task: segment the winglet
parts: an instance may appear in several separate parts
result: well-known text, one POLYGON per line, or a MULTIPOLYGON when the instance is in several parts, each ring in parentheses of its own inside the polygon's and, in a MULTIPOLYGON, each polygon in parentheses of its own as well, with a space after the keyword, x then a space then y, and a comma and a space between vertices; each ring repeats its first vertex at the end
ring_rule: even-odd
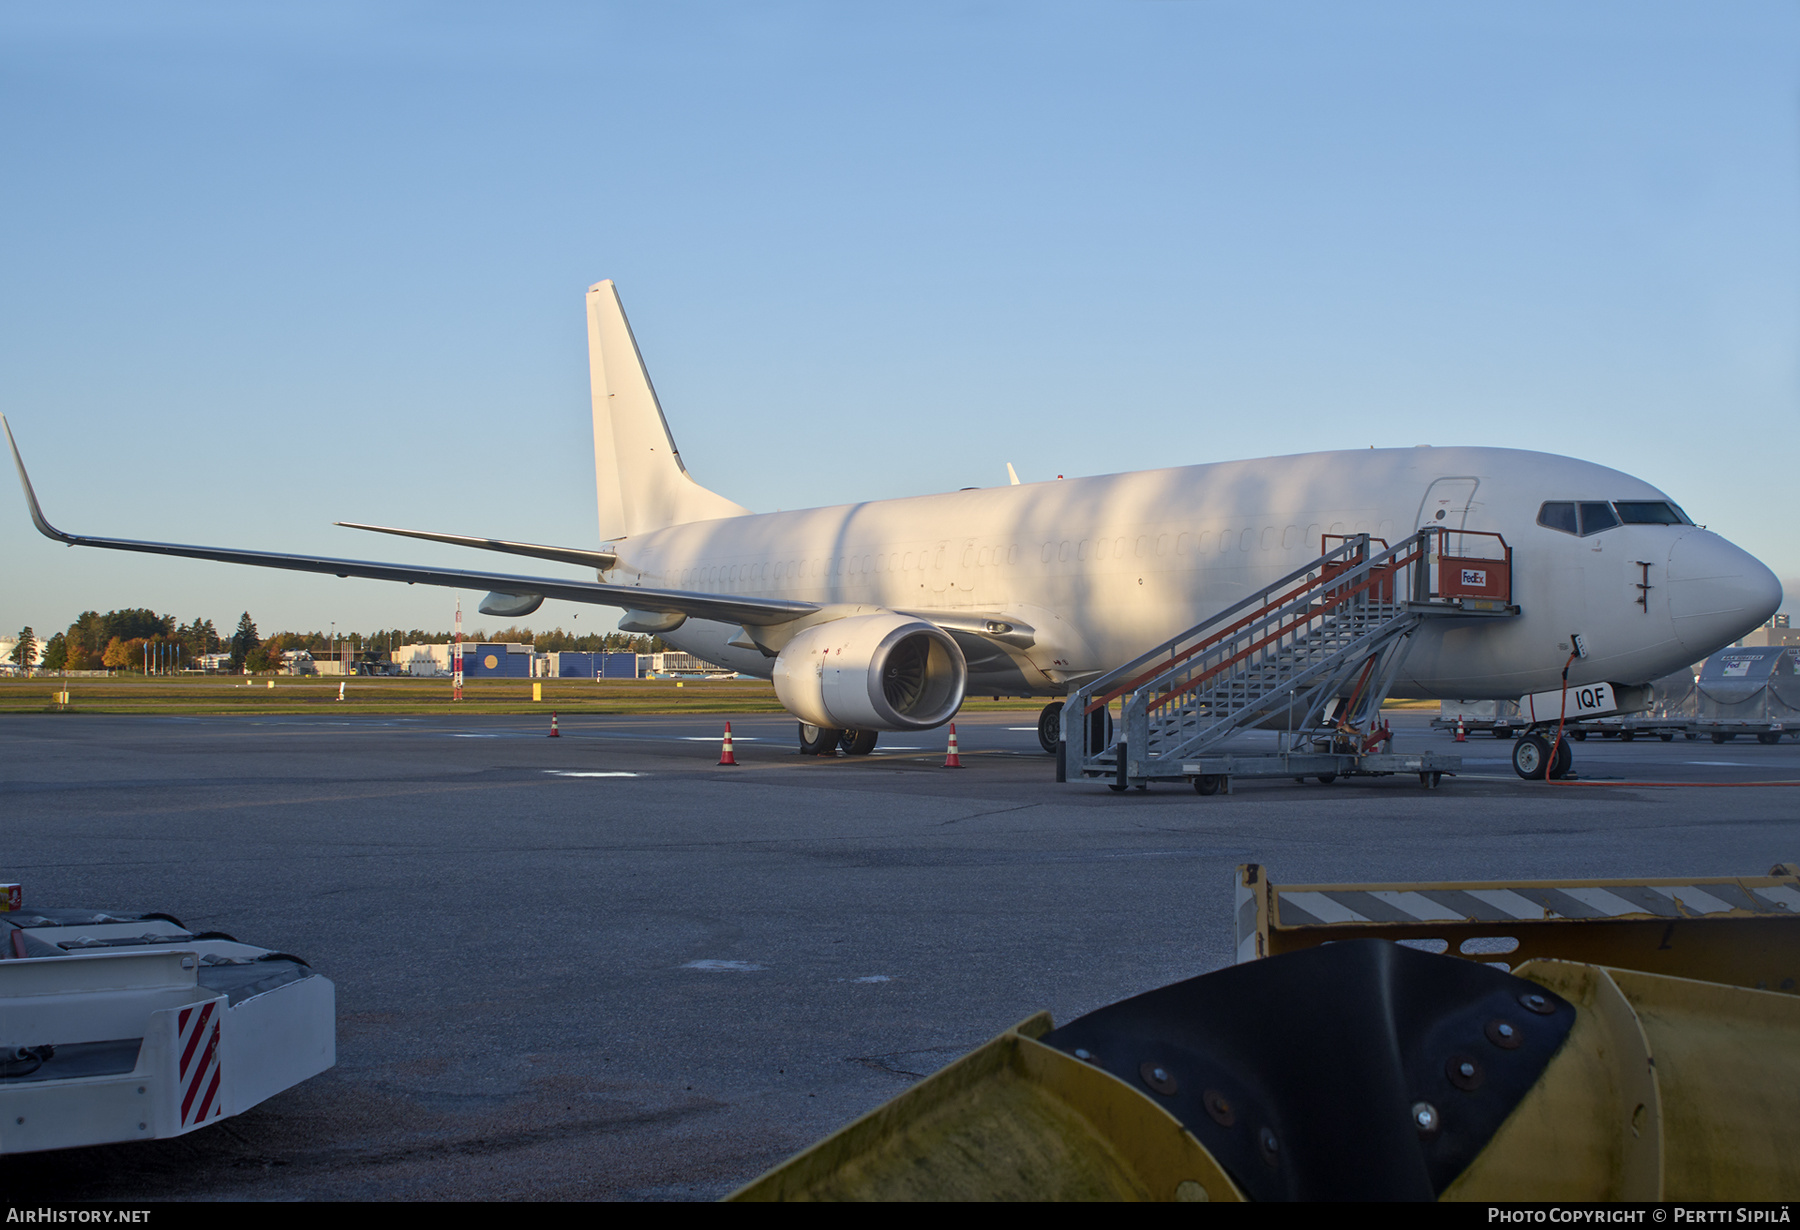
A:
POLYGON ((78 539, 55 528, 44 517, 24 466, 21 456, 4 415, 0 413, 0 429, 4 430, 11 450, 13 459, 27 498, 30 514, 37 529, 47 537, 70 544, 78 543, 78 539))

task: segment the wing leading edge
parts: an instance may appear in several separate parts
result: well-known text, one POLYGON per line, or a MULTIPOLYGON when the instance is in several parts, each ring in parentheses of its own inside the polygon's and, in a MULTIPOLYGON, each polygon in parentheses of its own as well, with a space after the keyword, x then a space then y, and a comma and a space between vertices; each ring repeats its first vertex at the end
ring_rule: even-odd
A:
POLYGON ((778 625, 818 611, 819 605, 801 601, 710 594, 508 574, 410 566, 397 564, 69 534, 55 527, 44 516, 5 417, 0 414, 0 429, 4 429, 35 526, 44 536, 68 544, 334 575, 495 592, 518 598, 548 598, 756 626, 778 625))

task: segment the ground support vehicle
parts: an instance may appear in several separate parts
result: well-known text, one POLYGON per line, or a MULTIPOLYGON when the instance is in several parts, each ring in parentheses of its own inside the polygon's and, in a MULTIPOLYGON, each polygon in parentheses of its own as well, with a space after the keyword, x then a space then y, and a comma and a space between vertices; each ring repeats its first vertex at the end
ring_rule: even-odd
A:
POLYGON ((335 989, 298 957, 242 943, 218 931, 195 934, 169 915, 66 909, 0 911, 0 1154, 179 1136, 247 1109, 335 1064, 335 989))
POLYGON ((1800 868, 1782 863, 1760 877, 1619 880, 1273 885, 1258 864, 1234 873, 1237 964, 1104 1007, 1060 1026, 1041 1011, 741 1189, 733 1199, 999 1199, 1593 1201, 1787 1201, 1800 1192, 1800 903, 1800 868))
POLYGON ((1446 700, 1441 702, 1439 715, 1430 722, 1431 729, 1455 734, 1459 728, 1467 735, 1486 734, 1498 739, 1511 739, 1530 722, 1519 717, 1519 705, 1513 700, 1446 700))
POLYGON ((1687 736, 1691 739, 1706 737, 1719 744, 1734 740, 1741 735, 1755 737, 1758 742, 1768 745, 1778 744, 1785 733, 1800 736, 1800 729, 1793 724, 1777 720, 1713 718, 1700 718, 1687 723, 1687 736))
POLYGON ((1667 743, 1688 730, 1690 722, 1683 718, 1657 718, 1634 716, 1591 719, 1572 726, 1566 733, 1578 741, 1585 741, 1588 737, 1616 738, 1623 742, 1655 738, 1667 743))
POLYGON ((1514 738, 1525 724, 1516 718, 1472 717, 1464 715, 1460 721, 1455 717, 1446 718, 1441 716, 1430 720, 1431 729, 1454 735, 1460 725, 1466 735, 1485 734, 1497 739, 1505 740, 1514 738))

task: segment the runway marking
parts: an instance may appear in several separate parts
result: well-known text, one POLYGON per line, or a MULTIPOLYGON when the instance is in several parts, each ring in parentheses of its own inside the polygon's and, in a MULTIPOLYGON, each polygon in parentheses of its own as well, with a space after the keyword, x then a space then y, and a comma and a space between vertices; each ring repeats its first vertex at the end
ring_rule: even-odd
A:
MULTIPOLYGON (((715 735, 707 736, 688 736, 678 737, 679 741, 696 741, 714 743, 720 742, 721 736, 715 735)), ((759 737, 743 735, 734 735, 734 742, 744 742, 761 741, 759 737)))
POLYGON ((547 774, 564 777, 579 778, 635 778, 641 776, 639 773, 626 771, 585 771, 563 770, 544 770, 547 774))
POLYGON ((752 972, 765 970, 765 966, 753 962, 715 959, 701 959, 686 963, 678 968, 709 972, 752 972))
POLYGON ((880 974, 856 978, 851 980, 854 983, 883 983, 893 981, 889 976, 880 974))

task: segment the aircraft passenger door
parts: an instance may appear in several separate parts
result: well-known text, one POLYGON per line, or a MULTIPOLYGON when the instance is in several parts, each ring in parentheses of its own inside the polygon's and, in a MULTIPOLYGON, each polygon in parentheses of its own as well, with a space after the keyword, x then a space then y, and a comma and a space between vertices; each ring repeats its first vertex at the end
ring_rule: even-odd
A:
MULTIPOLYGON (((1422 500, 1415 524, 1415 531, 1433 526, 1455 531, 1464 529, 1470 507, 1480 480, 1472 477, 1448 477, 1438 479, 1431 484, 1422 500)), ((1433 557, 1447 556, 1456 557, 1470 554, 1463 536, 1454 532, 1441 535, 1428 545, 1428 550, 1433 557)), ((1440 566, 1432 563, 1429 567, 1433 575, 1432 588, 1436 592, 1437 583, 1435 575, 1440 566)))
POLYGON ((1472 477, 1450 477, 1437 479, 1428 489, 1421 503, 1415 525, 1415 530, 1436 526, 1454 530, 1463 530, 1479 480, 1472 477))

